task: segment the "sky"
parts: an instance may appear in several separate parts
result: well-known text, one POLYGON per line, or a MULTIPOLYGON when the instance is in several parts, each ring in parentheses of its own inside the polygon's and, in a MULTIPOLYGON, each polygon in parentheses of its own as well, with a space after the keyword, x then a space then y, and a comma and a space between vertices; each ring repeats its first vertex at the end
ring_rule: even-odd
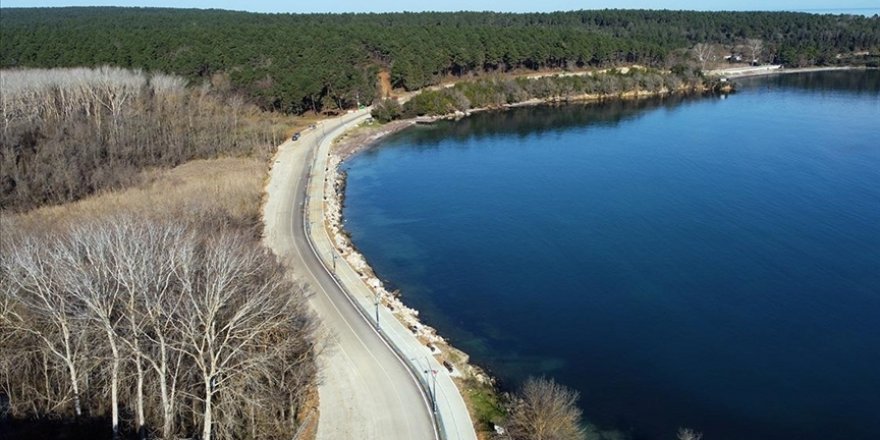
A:
POLYGON ((309 1, 257 0, 181 0, 177 1, 163 0, 134 1, 117 0, 2 0, 2 7, 31 7, 84 6, 122 6, 200 8, 212 8, 258 12, 304 13, 313 12, 377 12, 438 10, 436 11, 487 10, 509 12, 541 12, 563 10, 618 8, 710 10, 791 10, 796 11, 813 10, 869 8, 880 11, 880 0, 661 0, 409 0, 405 2, 386 0, 313 0, 309 1))

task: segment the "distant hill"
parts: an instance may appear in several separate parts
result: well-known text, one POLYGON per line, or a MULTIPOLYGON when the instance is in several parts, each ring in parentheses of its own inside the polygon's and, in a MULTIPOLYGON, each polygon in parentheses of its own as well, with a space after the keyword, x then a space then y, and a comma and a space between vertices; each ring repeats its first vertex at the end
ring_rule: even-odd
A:
POLYGON ((837 54, 880 50, 880 17, 773 12, 705 12, 614 10, 519 14, 483 12, 356 14, 265 14, 211 10, 121 8, 56 8, 22 9, 3 8, 0 18, 0 66, 5 68, 113 65, 174 73, 243 91, 263 108, 295 113, 352 107, 357 101, 369 103, 376 97, 378 72, 389 72, 392 86, 414 89, 438 82, 443 77, 516 69, 542 69, 610 66, 635 63, 664 68, 689 60, 688 49, 699 43, 712 43, 732 47, 749 39, 762 39, 766 61, 795 65, 834 64, 837 54))

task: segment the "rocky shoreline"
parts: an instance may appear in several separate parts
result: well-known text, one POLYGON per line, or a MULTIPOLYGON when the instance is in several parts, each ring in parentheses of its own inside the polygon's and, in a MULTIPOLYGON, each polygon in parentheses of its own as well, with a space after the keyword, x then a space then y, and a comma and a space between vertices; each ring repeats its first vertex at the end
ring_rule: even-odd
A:
POLYGON ((449 344, 435 329, 421 322, 419 318, 419 311, 405 305, 398 290, 389 290, 376 274, 363 255, 355 247, 343 225, 342 209, 344 205, 346 178, 346 174, 341 168, 343 161, 374 145, 383 138, 416 124, 415 120, 393 121, 382 126, 364 129, 343 135, 332 148, 328 159, 325 186, 325 227, 338 252, 361 277, 384 306, 407 328, 449 369, 452 376, 459 378, 473 378, 482 384, 494 384, 493 378, 480 368, 469 363, 469 355, 449 344))

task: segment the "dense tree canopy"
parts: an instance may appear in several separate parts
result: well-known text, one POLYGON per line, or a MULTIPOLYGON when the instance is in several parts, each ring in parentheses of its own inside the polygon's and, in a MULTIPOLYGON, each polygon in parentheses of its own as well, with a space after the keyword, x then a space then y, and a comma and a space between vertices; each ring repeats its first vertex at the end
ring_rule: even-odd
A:
POLYGON ((262 14, 213 10, 117 8, 59 8, 51 9, 4 9, 0 23, 0 67, 45 67, 113 65, 174 73, 192 78, 228 82, 266 108, 290 112, 353 107, 357 102, 371 102, 376 94, 376 72, 388 69, 393 86, 414 89, 435 83, 443 77, 522 68, 530 69, 608 66, 636 63, 657 67, 674 65, 687 56, 686 50, 699 43, 742 44, 748 39, 762 39, 767 60, 796 65, 836 63, 836 54, 880 49, 880 17, 773 12, 709 12, 613 10, 518 14, 485 12, 350 14, 262 14))

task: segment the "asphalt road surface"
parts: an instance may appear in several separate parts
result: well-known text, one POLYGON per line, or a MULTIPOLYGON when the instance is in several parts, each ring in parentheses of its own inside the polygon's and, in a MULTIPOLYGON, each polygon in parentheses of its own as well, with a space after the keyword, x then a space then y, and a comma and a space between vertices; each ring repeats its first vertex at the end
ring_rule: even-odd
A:
POLYGON ((325 121, 316 128, 305 131, 297 141, 288 141, 280 147, 275 159, 267 188, 267 199, 264 208, 265 242, 291 269, 295 276, 310 286, 309 301, 330 334, 329 341, 319 357, 321 372, 318 439, 391 439, 410 440, 438 438, 429 398, 420 387, 413 373, 378 334, 372 324, 363 317, 330 274, 305 237, 303 211, 310 163, 321 140, 334 137, 365 116, 364 111, 325 121))

